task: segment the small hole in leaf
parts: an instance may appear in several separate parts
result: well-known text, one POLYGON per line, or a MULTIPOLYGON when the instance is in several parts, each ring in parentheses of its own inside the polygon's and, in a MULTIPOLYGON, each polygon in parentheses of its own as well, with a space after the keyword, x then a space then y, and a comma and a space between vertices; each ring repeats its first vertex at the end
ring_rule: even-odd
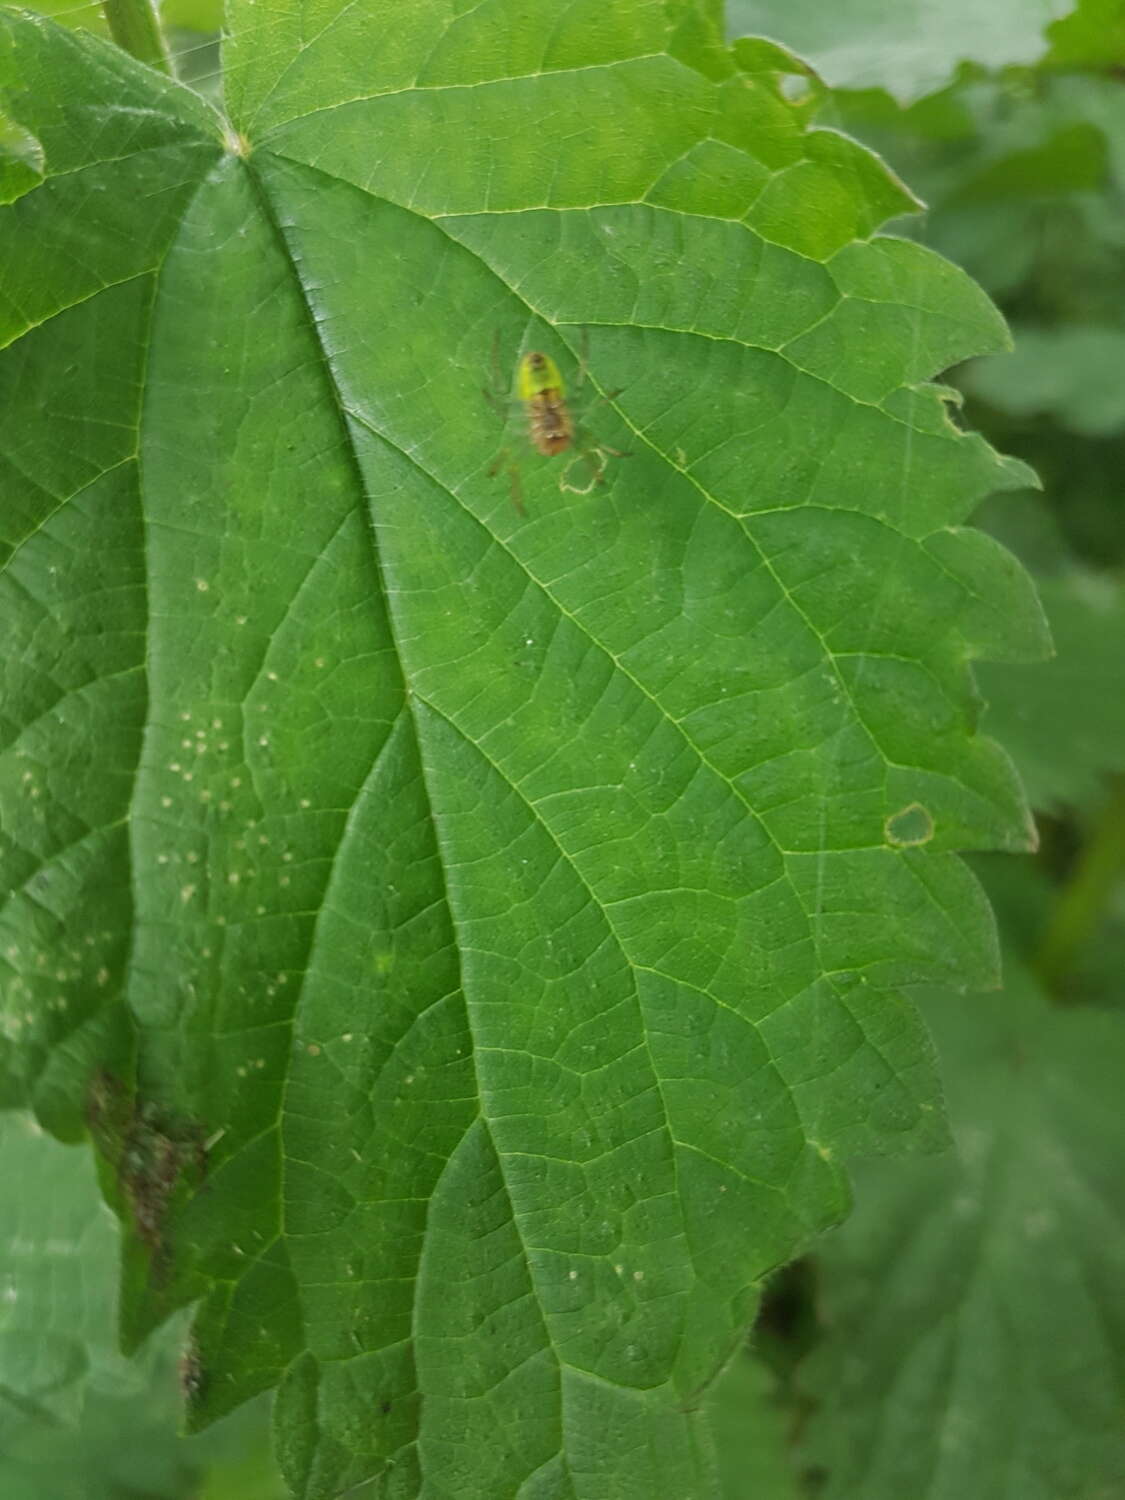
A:
POLYGON ((778 76, 778 86, 781 94, 788 102, 796 104, 803 103, 811 91, 811 83, 809 77, 799 74, 784 73, 778 76))
POLYGON ((884 824, 884 833, 887 843, 896 847, 914 847, 928 843, 934 835, 934 822, 929 812, 922 804, 914 802, 888 817, 884 824))

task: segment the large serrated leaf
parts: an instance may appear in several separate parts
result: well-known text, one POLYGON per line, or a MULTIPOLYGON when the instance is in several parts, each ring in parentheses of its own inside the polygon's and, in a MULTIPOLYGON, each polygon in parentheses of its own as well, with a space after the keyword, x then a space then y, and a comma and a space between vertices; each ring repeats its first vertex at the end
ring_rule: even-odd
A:
POLYGON ((386 1467, 388 1495, 712 1496, 719 1484, 696 1398, 742 1335, 762 1276, 844 1208, 840 1156, 943 1138, 929 1046, 898 984, 994 978, 994 939, 985 903, 952 849, 1027 846, 1031 829, 1011 763, 974 729, 973 657, 1039 655, 1044 628, 1029 586, 1006 553, 962 524, 982 495, 1028 478, 950 420, 938 370, 1006 343, 1002 322, 967 278, 917 245, 865 236, 911 200, 875 159, 832 131, 806 131, 765 74, 741 75, 689 18, 636 0, 544 27, 512 3, 451 14, 437 1, 405 7, 233 7, 228 121, 99 42, 9 18, 0 67, 10 113, 43 147, 46 182, 4 211, 3 302, 5 683, 6 1089, 64 1136, 91 1125, 126 1223, 124 1330, 133 1342, 177 1305, 197 1299, 195 1422, 278 1383, 278 1449, 297 1492, 325 1496, 386 1467), (574 391, 600 395, 587 420, 608 455, 604 485, 583 496, 561 490, 558 463, 520 458, 523 516, 494 465, 523 438, 483 397, 495 344, 509 369, 521 347, 549 351, 574 391))

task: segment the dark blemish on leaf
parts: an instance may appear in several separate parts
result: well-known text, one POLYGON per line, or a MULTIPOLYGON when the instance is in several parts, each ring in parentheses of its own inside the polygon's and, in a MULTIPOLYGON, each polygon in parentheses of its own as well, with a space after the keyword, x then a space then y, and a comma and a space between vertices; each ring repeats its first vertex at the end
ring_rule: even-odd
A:
POLYGON ((166 1259, 166 1223, 173 1198, 182 1194, 191 1195, 206 1176, 207 1150, 202 1129, 194 1123, 173 1122, 150 1100, 136 1109, 123 1140, 118 1163, 118 1176, 137 1236, 153 1255, 154 1267, 162 1266, 166 1259))
POLYGON ((206 1393, 208 1378, 203 1366, 195 1336, 190 1334, 182 1355, 179 1366, 179 1380, 182 1398, 189 1409, 198 1407, 206 1393))
POLYGON ((884 836, 887 843, 895 848, 916 847, 926 844, 933 838, 935 827, 930 813, 922 804, 914 802, 888 817, 884 824, 884 836))
POLYGON ((392 1409, 392 1402, 389 1400, 384 1400, 380 1402, 380 1411, 384 1416, 390 1413, 392 1409))
POLYGON ((127 1088, 122 1080, 104 1068, 98 1068, 91 1076, 86 1089, 83 1110, 86 1125, 100 1150, 105 1151, 114 1140, 119 1145, 131 1111, 127 1088))

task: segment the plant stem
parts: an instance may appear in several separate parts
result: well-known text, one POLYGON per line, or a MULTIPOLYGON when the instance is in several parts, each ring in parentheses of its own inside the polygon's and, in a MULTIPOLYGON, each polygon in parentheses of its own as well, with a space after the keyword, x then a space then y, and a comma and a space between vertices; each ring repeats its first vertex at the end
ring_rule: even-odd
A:
POLYGON ((1125 867, 1125 776, 1112 778, 1110 795, 1055 904, 1036 959, 1036 967, 1046 987, 1061 1001, 1067 998, 1060 990, 1078 952, 1099 924, 1115 886, 1125 867))
POLYGON ((137 59, 170 75, 173 71, 170 56, 160 24, 154 0, 103 0, 103 7, 111 34, 118 45, 137 59))

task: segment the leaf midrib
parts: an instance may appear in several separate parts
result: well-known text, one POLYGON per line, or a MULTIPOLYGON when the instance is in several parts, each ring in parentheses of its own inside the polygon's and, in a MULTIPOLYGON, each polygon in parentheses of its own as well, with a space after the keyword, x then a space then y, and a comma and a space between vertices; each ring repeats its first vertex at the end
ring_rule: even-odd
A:
MULTIPOLYGON (((442 879, 444 901, 455 937, 459 984, 472 1046, 471 1062, 476 1080, 480 1123, 487 1133, 504 1185, 513 1223, 519 1237, 528 1283, 534 1288, 537 1283, 530 1247, 521 1223, 521 1213, 504 1169, 505 1155, 496 1141, 491 1120, 483 1106, 485 1096, 477 1066, 477 1036, 462 955, 467 946, 460 941, 457 904, 453 896, 447 858, 427 774, 426 759, 421 750, 424 738, 413 703, 417 695, 407 681, 392 602, 394 595, 387 585, 385 566, 371 519, 371 501, 348 421, 348 416, 328 353, 319 337, 319 325, 298 264, 275 214, 266 188, 250 163, 245 165, 262 217, 288 265, 304 310, 307 329, 316 350, 326 390, 330 397, 359 494, 364 498, 369 526, 369 551, 377 577, 400 674, 402 705, 395 720, 405 711, 411 722, 421 770, 421 781, 429 807, 442 879)), ((564 1358, 555 1341, 551 1327, 537 1296, 536 1306, 545 1340, 560 1371, 577 1368, 564 1358)), ((569 1475, 569 1461, 565 1439, 565 1389, 560 1381, 560 1455, 569 1475)), ((423 1279, 415 1273, 411 1315, 412 1332, 417 1330, 418 1294, 423 1279)), ((294 1017, 300 1008, 308 969, 306 965, 294 997, 294 1017)), ((315 919, 308 951, 310 958, 315 944, 317 923, 315 919)), ((420 1273, 426 1238, 425 1233, 417 1267, 420 1273)), ((380 748, 380 754, 391 740, 392 728, 380 748)), ((475 1120, 467 1126, 460 1139, 464 1141, 475 1120)), ((331 863, 334 870, 339 854, 339 845, 331 863)), ((659 1077, 653 1070, 654 1083, 659 1090, 659 1077)), ((664 1127, 671 1139, 665 1110, 664 1127)), ((372 773, 370 769, 363 779, 366 786, 372 773)), ((330 872, 324 893, 333 878, 330 872)), ((628 956, 622 951, 622 957, 628 965, 628 956)), ((634 996, 640 1005, 634 981, 634 996)), ((581 1372, 595 1376, 594 1371, 581 1372)))

